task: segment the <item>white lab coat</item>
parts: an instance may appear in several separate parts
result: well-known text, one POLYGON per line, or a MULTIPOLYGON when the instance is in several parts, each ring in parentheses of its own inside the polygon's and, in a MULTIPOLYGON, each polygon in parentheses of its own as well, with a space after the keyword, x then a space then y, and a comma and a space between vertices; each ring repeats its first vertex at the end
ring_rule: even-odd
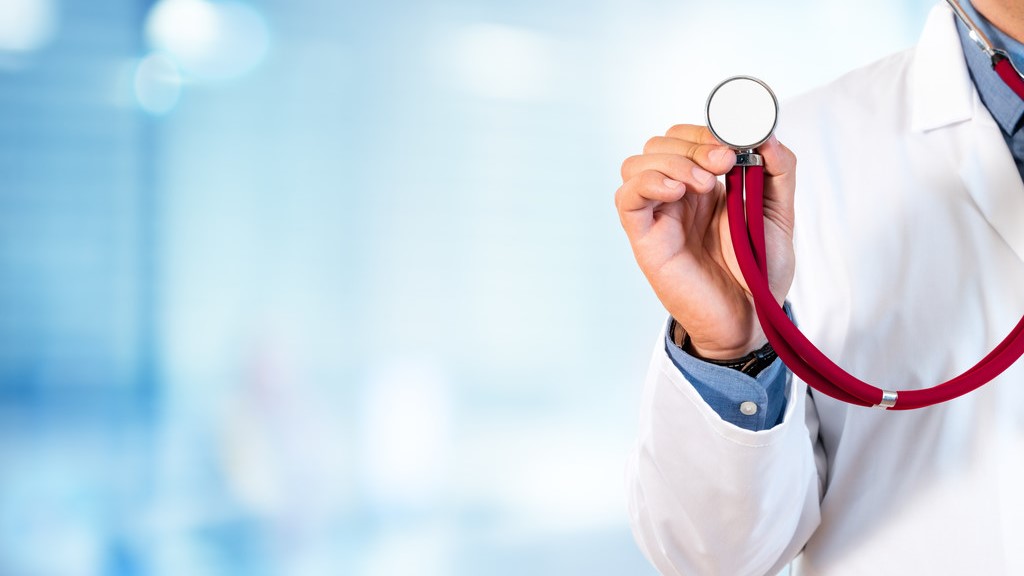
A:
MULTIPOLYGON (((1024 574, 1024 359, 982 389, 949 403, 916 411, 893 412, 849 406, 810 390, 796 378, 790 381, 784 422, 769 431, 750 432, 720 420, 688 383, 663 350, 663 333, 657 340, 644 391, 637 447, 627 466, 630 520, 640 548, 664 575, 773 575, 793 559, 793 575, 975 575, 1024 574)), ((790 102, 780 118, 780 138, 797 153, 797 276, 791 296, 800 328, 829 356, 853 374, 886 389, 926 388, 963 372, 987 354, 1024 314, 1024 187, 999 129, 978 97, 969 77, 951 11, 942 4, 931 12, 918 46, 842 77, 830 85, 790 102)))

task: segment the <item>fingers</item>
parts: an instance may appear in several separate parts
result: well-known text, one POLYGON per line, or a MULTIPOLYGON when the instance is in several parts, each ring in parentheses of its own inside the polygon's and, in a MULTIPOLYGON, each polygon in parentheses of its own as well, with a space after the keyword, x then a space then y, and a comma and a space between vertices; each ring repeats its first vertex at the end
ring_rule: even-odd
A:
POLYGON ((683 124, 672 126, 666 133, 667 138, 668 137, 700 144, 720 144, 711 131, 706 126, 683 124))
POLYGON ((735 152, 731 149, 718 143, 702 143, 666 136, 652 137, 644 147, 644 154, 675 154, 684 156, 692 160, 706 170, 719 175, 727 173, 733 166, 736 160, 735 152))
POLYGON ((685 155, 695 161, 706 169, 716 174, 725 174, 735 163, 735 151, 719 142, 707 126, 700 125, 678 124, 668 129, 664 137, 653 138, 647 143, 662 147, 679 147, 678 143, 672 141, 681 141, 689 152, 685 155))
POLYGON ((622 178, 625 183, 636 175, 649 170, 657 171, 674 180, 685 183, 689 191, 700 193, 705 193, 714 189, 716 181, 715 175, 700 166, 692 160, 680 154, 672 154, 657 153, 634 156, 626 159, 622 166, 622 178))
POLYGON ((719 144, 707 128, 693 125, 677 125, 669 129, 666 135, 653 138, 646 143, 643 154, 628 158, 622 163, 621 173, 623 184, 615 194, 615 203, 626 232, 632 237, 649 229, 654 219, 654 209, 661 204, 676 202, 688 192, 703 194, 713 191, 718 185, 717 175, 726 173, 736 162, 735 152, 719 144))
POLYGON ((655 207, 662 204, 674 202, 682 198, 686 191, 686 184, 670 178, 656 170, 646 170, 626 181, 615 194, 615 203, 622 226, 631 240, 644 235, 654 223, 655 207))
POLYGON ((661 203, 673 202, 682 198, 686 191, 686 184, 672 178, 657 170, 644 170, 626 181, 616 193, 615 202, 620 214, 628 212, 645 210, 661 203))
MULTIPOLYGON (((630 157, 623 162, 621 170, 623 185, 616 193, 615 202, 626 230, 649 226, 654 208, 660 204, 678 201, 687 192, 702 194, 716 190, 717 175, 726 174, 736 163, 736 154, 732 149, 721 144, 706 126, 680 124, 670 128, 665 135, 652 138, 645 144, 643 154, 630 157)), ((763 156, 767 175, 765 192, 766 208, 779 213, 778 219, 792 221, 796 156, 773 136, 757 150, 763 156)))

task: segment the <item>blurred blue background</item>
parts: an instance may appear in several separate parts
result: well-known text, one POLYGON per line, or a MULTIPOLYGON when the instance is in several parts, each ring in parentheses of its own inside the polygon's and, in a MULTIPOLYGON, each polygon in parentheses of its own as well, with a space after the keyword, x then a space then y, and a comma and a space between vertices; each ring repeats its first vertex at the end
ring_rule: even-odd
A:
POLYGON ((476 575, 653 574, 628 534, 622 478, 646 363, 664 314, 635 266, 612 205, 620 161, 673 123, 701 121, 704 97, 717 81, 736 72, 761 76, 784 98, 915 41, 931 1, 675 1, 471 0, 413 1, 0 0, 0 575, 476 575))

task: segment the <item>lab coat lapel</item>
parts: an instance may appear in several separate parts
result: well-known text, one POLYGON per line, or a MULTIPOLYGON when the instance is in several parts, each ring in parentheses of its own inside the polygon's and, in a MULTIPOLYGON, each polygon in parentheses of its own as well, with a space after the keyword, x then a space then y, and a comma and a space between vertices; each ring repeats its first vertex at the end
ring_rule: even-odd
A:
POLYGON ((982 214, 999 235, 1007 242, 1020 259, 1024 260, 1024 184, 998 126, 979 103, 979 114, 970 127, 971 135, 967 140, 962 163, 959 171, 968 191, 982 214))
POLYGON ((952 12, 945 4, 934 7, 930 14, 914 54, 909 73, 910 95, 909 99, 910 129, 913 133, 928 132, 971 119, 973 86, 962 51, 952 12))
POLYGON ((969 75, 952 12, 946 5, 940 5, 932 10, 915 53, 911 70, 910 127, 912 132, 948 131, 948 136, 961 146, 954 157, 960 159, 956 170, 981 213, 993 228, 1010 246, 1019 257, 1024 260, 1024 185, 998 126, 980 101, 969 75))

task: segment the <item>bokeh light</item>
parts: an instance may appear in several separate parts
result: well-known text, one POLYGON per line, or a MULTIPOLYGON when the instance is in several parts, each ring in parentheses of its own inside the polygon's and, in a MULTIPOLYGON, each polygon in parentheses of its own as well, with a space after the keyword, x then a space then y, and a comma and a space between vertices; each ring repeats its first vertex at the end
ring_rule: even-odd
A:
POLYGON ((171 111, 178 102, 181 94, 182 79, 175 63, 164 54, 155 53, 147 56, 137 65, 134 77, 134 91, 138 105, 145 111, 154 115, 164 115, 171 111))
POLYGON ((0 576, 249 576, 455 576, 654 575, 629 534, 622 473, 633 438, 644 370, 665 313, 638 271, 611 204, 622 160, 673 123, 701 118, 707 89, 730 72, 761 75, 785 97, 912 42, 932 1, 797 0, 792 6, 744 1, 557 2, 340 2, 328 0, 0 0, 0 471, 0 576), (747 41, 724 44, 721 26, 747 41))
POLYGON ((202 80, 223 80, 238 77, 254 69, 264 58, 269 48, 269 31, 263 16, 253 8, 240 2, 224 2, 216 3, 205 0, 162 0, 153 6, 146 20, 146 38, 152 48, 170 55, 178 64, 187 77, 202 80))
POLYGON ((57 10, 54 0, 0 0, 0 52, 28 52, 38 50, 51 41, 56 30, 57 22, 57 10))

